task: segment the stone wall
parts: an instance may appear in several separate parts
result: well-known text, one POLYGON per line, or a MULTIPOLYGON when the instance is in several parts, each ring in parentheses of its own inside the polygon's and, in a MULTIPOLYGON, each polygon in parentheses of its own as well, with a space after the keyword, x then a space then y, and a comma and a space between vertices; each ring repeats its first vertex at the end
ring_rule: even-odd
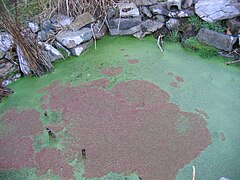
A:
MULTIPOLYGON (((85 13, 76 17, 68 17, 60 14, 56 14, 49 19, 45 20, 40 24, 33 22, 28 22, 28 29, 37 39, 49 61, 53 62, 59 59, 64 59, 71 55, 78 56, 92 44, 96 40, 101 38, 108 33, 113 36, 120 35, 132 35, 137 38, 142 38, 149 34, 169 36, 174 31, 178 31, 184 40, 195 35, 199 41, 227 52, 235 51, 239 49, 239 41, 240 15, 240 4, 239 0, 220 0, 216 2, 215 0, 131 0, 131 1, 117 4, 109 9, 105 18, 96 20, 89 13, 85 13), (220 33, 205 29, 201 29, 198 33, 194 27, 188 22, 188 18, 194 15, 200 17, 203 21, 214 22, 221 21, 222 25, 228 31, 220 33)), ((14 40, 7 32, 0 32, 0 77, 3 81, 4 86, 21 76, 16 45, 14 44, 14 40)))

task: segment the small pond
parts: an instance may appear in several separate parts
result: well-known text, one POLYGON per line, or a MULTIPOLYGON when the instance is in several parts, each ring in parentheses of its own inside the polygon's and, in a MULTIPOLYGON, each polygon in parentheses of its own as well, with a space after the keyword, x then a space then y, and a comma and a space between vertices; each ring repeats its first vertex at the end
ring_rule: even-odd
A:
POLYGON ((140 179, 173 179, 182 180, 191 179, 193 165, 196 169, 196 179, 218 179, 223 176, 227 177, 233 180, 240 178, 240 105, 239 101, 240 83, 240 68, 235 66, 225 66, 222 59, 205 59, 185 50, 178 44, 165 44, 165 52, 161 53, 153 37, 149 36, 141 40, 130 37, 106 37, 97 42, 97 50, 92 46, 79 57, 72 57, 66 60, 55 63, 55 71, 39 78, 33 77, 24 77, 8 86, 16 93, 0 102, 0 179, 61 179, 96 179, 140 179), (51 128, 56 134, 57 138, 56 142, 49 140, 45 127, 51 128), (86 159, 82 158, 81 149, 86 149, 86 159))

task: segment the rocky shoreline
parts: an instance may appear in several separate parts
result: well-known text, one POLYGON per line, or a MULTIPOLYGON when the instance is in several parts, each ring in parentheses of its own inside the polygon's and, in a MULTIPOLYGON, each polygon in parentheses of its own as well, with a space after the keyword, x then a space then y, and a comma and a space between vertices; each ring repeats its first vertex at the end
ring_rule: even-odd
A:
MULTIPOLYGON (((108 8, 106 16, 100 19, 96 19, 90 14, 86 12, 76 17, 69 17, 62 14, 55 14, 49 19, 44 20, 40 24, 36 22, 27 22, 27 28, 25 31, 29 32, 38 42, 47 58, 52 62, 60 59, 64 59, 72 55, 78 56, 92 44, 107 34, 112 36, 123 35, 132 35, 137 38, 142 38, 149 34, 153 34, 156 38, 160 36, 165 37, 171 36, 174 32, 178 33, 180 37, 179 41, 183 42, 187 39, 193 37, 200 42, 218 49, 221 54, 227 57, 235 57, 231 54, 239 55, 240 49, 239 45, 240 39, 240 0, 221 0, 217 2, 213 0, 133 0, 128 2, 121 2, 117 3, 112 7, 108 8), (220 23, 223 32, 217 32, 204 26, 197 30, 193 23, 189 23, 189 18, 196 16, 201 22, 212 23, 220 23)), ((2 86, 5 86, 23 75, 22 65, 26 66, 23 55, 18 50, 13 38, 7 32, 1 31, 0 34, 0 77, 2 80, 2 86)))

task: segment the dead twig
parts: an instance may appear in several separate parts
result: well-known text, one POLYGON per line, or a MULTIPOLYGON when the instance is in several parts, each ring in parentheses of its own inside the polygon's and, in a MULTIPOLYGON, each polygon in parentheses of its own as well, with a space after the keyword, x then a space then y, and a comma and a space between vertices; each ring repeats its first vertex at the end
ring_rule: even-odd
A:
POLYGON ((192 174, 192 180, 195 180, 195 166, 192 166, 193 171, 192 174))
POLYGON ((160 34, 158 37, 157 44, 159 48, 162 52, 164 52, 163 45, 163 36, 165 36, 160 34))
POLYGON ((236 59, 238 60, 230 61, 223 64, 227 65, 240 63, 240 59, 236 59))

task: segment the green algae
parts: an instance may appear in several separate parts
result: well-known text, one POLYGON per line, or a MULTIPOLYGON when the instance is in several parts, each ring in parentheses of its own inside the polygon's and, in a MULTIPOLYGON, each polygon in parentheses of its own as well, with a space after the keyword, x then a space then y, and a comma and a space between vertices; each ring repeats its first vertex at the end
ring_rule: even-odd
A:
POLYGON ((0 179, 5 180, 12 180, 17 179, 21 180, 30 179, 36 179, 36 174, 35 176, 36 170, 34 169, 22 169, 20 170, 0 170, 0 179))
MULTIPOLYGON (((172 102, 176 103, 183 111, 196 113, 196 109, 204 111, 208 114, 208 118, 204 117, 208 124, 208 128, 211 134, 212 142, 201 154, 188 164, 178 171, 175 179, 180 180, 190 179, 192 172, 192 166, 196 166, 196 179, 219 179, 222 175, 232 179, 239 179, 240 175, 240 158, 239 154, 240 150, 240 110, 239 98, 240 86, 240 68, 233 66, 226 66, 223 64, 224 60, 219 58, 204 59, 190 52, 186 51, 178 44, 165 43, 165 52, 163 53, 159 50, 153 37, 149 36, 141 40, 134 39, 133 37, 106 37, 102 40, 97 42, 97 51, 92 47, 79 57, 72 57, 66 60, 55 63, 55 70, 51 73, 39 78, 33 77, 24 77, 8 86, 16 92, 11 96, 4 99, 0 106, 1 115, 7 108, 15 108, 19 111, 30 108, 37 109, 41 114, 41 121, 46 125, 54 123, 61 123, 61 117, 57 114, 57 119, 49 122, 43 115, 44 110, 41 107, 41 97, 47 94, 47 92, 39 92, 39 89, 58 81, 62 84, 69 84, 75 86, 82 86, 84 82, 105 78, 111 81, 106 88, 110 89, 120 82, 131 80, 146 80, 159 86, 169 93, 172 102), (109 77, 101 74, 100 70, 107 67, 123 67, 123 72, 113 77, 109 77), (136 59, 140 62, 132 65, 127 62, 132 59, 136 59), (185 82, 177 82, 176 76, 182 77, 185 82), (177 83, 177 87, 170 86, 171 81, 177 83), (222 137, 224 133, 225 141, 222 137)), ((41 134, 35 141, 35 148, 37 151, 46 146, 57 148, 56 144, 47 144, 47 138, 46 134, 41 134), (36 144, 37 140, 44 141, 43 145, 36 144)), ((124 178, 124 175, 111 173, 101 178, 119 179, 124 178)), ((76 169, 75 174, 78 179, 82 179, 83 170, 76 169)), ((179 131, 184 133, 186 124, 184 121, 179 127, 179 131)), ((83 169, 82 164, 77 164, 78 168, 83 169)), ((138 178, 134 174, 129 179, 138 178)), ((3 129, 0 122, 1 135, 3 129)), ((16 172, 14 176, 20 176, 16 172)), ((49 112, 50 117, 53 112, 49 112)))

